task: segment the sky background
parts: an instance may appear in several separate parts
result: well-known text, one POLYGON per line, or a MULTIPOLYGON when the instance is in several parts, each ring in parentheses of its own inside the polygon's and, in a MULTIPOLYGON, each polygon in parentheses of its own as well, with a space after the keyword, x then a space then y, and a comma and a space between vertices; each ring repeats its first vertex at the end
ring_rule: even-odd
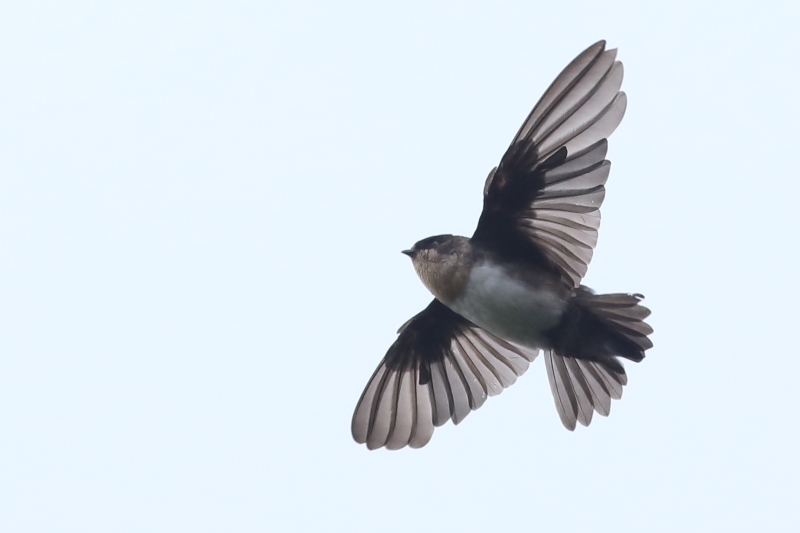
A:
POLYGON ((610 1, 600 2, 154 2, 3 2, 0 6, 0 530, 5 532, 344 531, 798 531, 800 432, 797 425, 799 232, 800 2, 610 1), (655 347, 641 364, 628 364, 629 385, 609 416, 570 433, 560 425, 540 359, 514 386, 459 424, 440 427, 426 449, 369 452, 350 437, 350 417, 363 388, 400 326, 431 299, 400 250, 439 232, 471 235, 480 212, 483 181, 546 86, 575 55, 600 38, 621 50, 628 114, 610 141, 611 170, 598 246, 585 282, 599 292, 641 292, 652 311, 655 347))

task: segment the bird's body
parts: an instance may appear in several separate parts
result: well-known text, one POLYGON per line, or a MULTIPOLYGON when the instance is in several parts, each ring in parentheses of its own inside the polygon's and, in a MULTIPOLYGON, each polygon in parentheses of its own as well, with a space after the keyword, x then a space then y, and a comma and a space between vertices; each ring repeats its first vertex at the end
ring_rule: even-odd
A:
POLYGON ((567 292, 563 287, 550 283, 539 283, 535 276, 521 276, 513 270, 490 260, 477 263, 473 266, 462 295, 449 305, 450 309, 496 336, 532 349, 543 348, 546 344, 546 332, 557 326, 566 308, 567 292))
POLYGON ((647 336, 653 331, 643 320, 650 314, 636 294, 597 295, 580 283, 593 254, 610 165, 606 159, 607 137, 621 121, 627 103, 621 91, 622 66, 602 41, 585 50, 559 75, 530 114, 498 166, 490 172, 484 187, 484 207, 473 237, 441 235, 423 239, 404 252, 411 257, 416 273, 435 298, 428 307, 403 325, 396 340, 373 375, 355 410, 352 429, 355 440, 372 448, 424 447, 436 427, 452 419, 456 424, 490 397, 512 384, 543 349, 547 372, 559 415, 566 428, 589 424, 594 412, 608 416, 612 399, 620 398, 628 377, 617 357, 639 362, 652 344, 647 336))
POLYGON ((557 325, 565 309, 569 292, 556 275, 540 268, 531 263, 503 260, 497 253, 474 244, 466 237, 444 235, 435 237, 438 249, 446 248, 445 254, 407 251, 412 257, 415 268, 423 282, 436 298, 458 314, 493 334, 502 338, 534 349, 544 347, 544 333, 557 325))

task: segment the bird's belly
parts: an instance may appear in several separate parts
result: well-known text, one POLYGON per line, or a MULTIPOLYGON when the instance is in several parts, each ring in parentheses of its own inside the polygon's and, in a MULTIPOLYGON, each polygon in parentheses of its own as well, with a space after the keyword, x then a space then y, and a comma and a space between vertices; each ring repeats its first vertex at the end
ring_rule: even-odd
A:
POLYGON ((532 348, 541 348, 545 346, 544 332, 557 325, 565 309, 566 299, 555 287, 545 284, 535 286, 522 280, 509 276, 503 269, 493 265, 484 264, 474 267, 467 282, 463 294, 450 305, 453 310, 477 325, 502 338, 532 348))

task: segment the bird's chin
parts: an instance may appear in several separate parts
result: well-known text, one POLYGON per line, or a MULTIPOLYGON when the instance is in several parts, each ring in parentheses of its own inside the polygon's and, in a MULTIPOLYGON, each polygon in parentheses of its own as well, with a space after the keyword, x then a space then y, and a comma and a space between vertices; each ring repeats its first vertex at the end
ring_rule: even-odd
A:
POLYGON ((462 291, 465 280, 444 262, 415 261, 414 265, 418 276, 424 285, 436 299, 448 306, 454 301, 462 291))

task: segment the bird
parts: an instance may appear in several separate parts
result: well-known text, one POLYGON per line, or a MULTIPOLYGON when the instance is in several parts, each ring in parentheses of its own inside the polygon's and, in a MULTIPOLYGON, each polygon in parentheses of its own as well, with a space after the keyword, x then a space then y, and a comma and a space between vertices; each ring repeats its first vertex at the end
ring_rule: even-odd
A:
POLYGON ((582 284, 596 244, 610 162, 606 159, 609 137, 622 120, 628 100, 621 88, 624 69, 615 49, 606 49, 606 41, 599 41, 582 52, 558 75, 529 114, 497 166, 489 174, 484 184, 482 211, 473 237, 441 235, 424 238, 402 253, 410 257, 418 277, 434 297, 428 306, 400 327, 397 337, 372 375, 356 406, 350 427, 354 440, 372 450, 384 447, 391 450, 423 447, 430 442, 435 428, 451 420, 455 424, 516 381, 541 352, 560 421, 571 432, 577 423, 588 427, 594 413, 609 415, 612 399, 620 399, 628 378, 620 358, 639 363, 653 344, 648 336, 654 331, 645 321, 651 311, 642 305, 643 295, 635 293, 598 294, 582 284))

